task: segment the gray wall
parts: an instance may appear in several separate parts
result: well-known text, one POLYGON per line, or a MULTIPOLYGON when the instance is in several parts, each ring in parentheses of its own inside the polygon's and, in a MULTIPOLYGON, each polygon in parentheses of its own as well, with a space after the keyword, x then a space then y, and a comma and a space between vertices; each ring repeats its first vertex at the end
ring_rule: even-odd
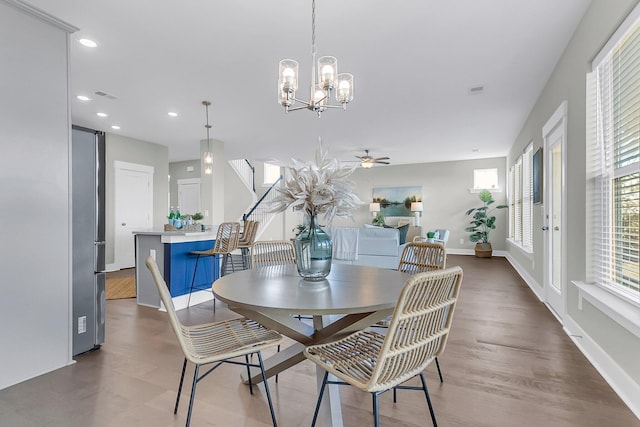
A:
MULTIPOLYGON (((512 147, 507 162, 512 164, 528 143, 534 140, 534 150, 542 145, 542 127, 562 102, 568 101, 568 118, 566 160, 566 187, 567 221, 567 276, 569 281, 565 295, 568 315, 586 334, 583 340, 592 340, 598 348, 612 358, 613 363, 623 370, 636 384, 640 384, 640 365, 637 360, 640 353, 640 339, 630 333, 602 312, 584 301, 582 311, 578 306, 578 291, 571 281, 585 281, 587 265, 586 246, 586 235, 591 231, 587 229, 585 212, 589 209, 585 200, 586 128, 586 73, 590 68, 591 61, 638 1, 634 0, 593 0, 583 19, 557 65, 512 147)), ((541 206, 534 209, 534 262, 527 261, 517 250, 511 250, 510 255, 519 267, 535 281, 532 285, 540 288, 543 284, 543 236, 541 230, 543 215, 541 206)))
POLYGON ((5 212, 0 227, 3 242, 0 259, 0 282, 3 294, 0 301, 0 389, 61 367, 71 363, 71 266, 70 153, 70 128, 68 94, 68 34, 62 27, 33 16, 0 1, 0 107, 0 142, 2 149, 0 157, 0 204, 5 212))
POLYGON ((168 213, 168 147, 123 136, 109 133, 106 136, 106 161, 107 165, 106 176, 106 264, 114 264, 115 233, 114 229, 115 221, 115 172, 114 161, 120 161, 150 166, 154 167, 153 184, 154 189, 153 200, 153 227, 163 227, 168 213))
MULTIPOLYGON (((449 241, 447 246, 449 250, 473 250, 475 244, 468 241, 469 233, 463 232, 470 219, 464 213, 470 208, 482 205, 477 194, 469 191, 473 186, 473 169, 498 168, 499 184, 503 192, 492 192, 497 205, 506 203, 505 181, 506 159, 501 157, 476 160, 376 167, 369 169, 357 168, 351 178, 355 182, 357 195, 366 203, 359 208, 354 221, 339 219, 333 222, 337 226, 361 225, 373 221, 367 205, 372 201, 372 188, 384 187, 421 186, 424 209, 420 221, 423 231, 439 228, 450 229, 449 241), (462 245, 459 239, 463 239, 462 245)), ((505 241, 508 227, 506 210, 495 211, 497 228, 491 232, 490 237, 494 250, 506 250, 505 241)), ((387 222, 392 223, 398 219, 389 218, 387 222)))
MULTIPOLYGON (((201 178, 201 161, 198 159, 186 161, 169 163, 169 173, 170 177, 169 186, 170 197, 169 206, 178 207, 178 188, 177 181, 183 179, 188 179, 201 178), (193 167, 193 172, 188 172, 187 167, 193 167)), ((196 212, 188 212, 192 214, 196 212)))

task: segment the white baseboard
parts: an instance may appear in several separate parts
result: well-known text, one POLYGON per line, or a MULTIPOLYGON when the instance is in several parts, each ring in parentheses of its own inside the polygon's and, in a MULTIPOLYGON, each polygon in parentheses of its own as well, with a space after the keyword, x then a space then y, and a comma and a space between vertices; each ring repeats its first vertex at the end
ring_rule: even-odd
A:
MULTIPOLYGON (((458 255, 475 255, 475 251, 476 250, 472 249, 447 248, 446 250, 447 254, 458 255)), ((493 256, 500 257, 506 257, 508 254, 508 252, 500 250, 494 250, 492 254, 493 256)))
POLYGON ((564 329, 575 344, 589 361, 636 416, 640 419, 640 385, 631 379, 621 367, 593 340, 589 336, 569 315, 566 315, 564 329))
POLYGON ((531 275, 519 264, 516 261, 508 252, 506 258, 508 261, 525 282, 540 301, 544 301, 544 294, 543 289, 531 275))

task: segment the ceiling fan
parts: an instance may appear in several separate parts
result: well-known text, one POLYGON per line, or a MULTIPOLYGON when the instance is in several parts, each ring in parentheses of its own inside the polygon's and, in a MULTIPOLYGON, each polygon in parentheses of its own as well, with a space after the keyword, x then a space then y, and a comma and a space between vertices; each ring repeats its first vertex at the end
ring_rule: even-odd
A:
POLYGON ((369 155, 369 150, 365 149, 365 156, 354 156, 361 160, 360 161, 362 168, 371 168, 375 164, 387 164, 385 165, 391 164, 385 160, 389 160, 389 157, 383 157, 375 158, 369 155))

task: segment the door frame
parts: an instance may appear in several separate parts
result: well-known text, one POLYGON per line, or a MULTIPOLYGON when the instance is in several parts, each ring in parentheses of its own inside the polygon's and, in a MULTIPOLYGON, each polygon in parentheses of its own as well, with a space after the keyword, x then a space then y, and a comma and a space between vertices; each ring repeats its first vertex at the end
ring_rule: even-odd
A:
POLYGON ((544 216, 543 220, 544 240, 544 255, 543 259, 544 267, 543 280, 544 302, 562 325, 566 313, 567 287, 567 251, 566 247, 567 237, 566 231, 567 219, 566 187, 567 135, 567 115, 568 105, 565 99, 543 126, 542 132, 544 152, 544 182, 543 186, 544 196, 544 216), (553 242, 551 238, 553 230, 549 230, 549 216, 551 212, 553 202, 550 196, 553 172, 550 167, 552 153, 550 145, 549 136, 558 129, 562 132, 561 149, 562 154, 561 165, 561 185, 561 219, 560 223, 561 255, 560 254, 562 268, 560 281, 561 279, 560 305, 554 305, 549 301, 557 296, 557 291, 551 284, 553 271, 551 267, 552 250, 551 246, 553 242))
POLYGON ((118 239, 118 223, 120 222, 119 203, 119 182, 121 179, 121 173, 126 170, 138 172, 148 175, 150 184, 150 190, 148 193, 148 201, 149 225, 153 225, 153 179, 155 168, 151 166, 127 162, 115 160, 114 163, 114 224, 113 222, 114 230, 114 265, 115 269, 120 269, 122 264, 121 260, 118 256, 118 250, 119 246, 118 239))

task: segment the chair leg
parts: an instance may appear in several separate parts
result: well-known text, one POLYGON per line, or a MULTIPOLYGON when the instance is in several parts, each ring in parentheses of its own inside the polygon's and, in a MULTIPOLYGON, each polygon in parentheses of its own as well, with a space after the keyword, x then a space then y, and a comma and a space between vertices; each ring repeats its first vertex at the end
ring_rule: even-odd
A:
POLYGON ((248 354, 245 354, 245 357, 247 374, 249 385, 250 390, 250 394, 253 395, 253 387, 252 380, 249 363, 250 363, 248 354))
POLYGON ((190 421, 192 413, 193 406, 198 378, 199 370, 200 365, 196 364, 194 374, 192 387, 190 400, 187 417, 186 424, 185 426, 188 427, 190 426, 190 421))
POLYGON ((199 262, 200 255, 196 255, 196 261, 192 278, 189 294, 187 307, 191 306, 190 305, 191 294, 193 291, 194 284, 197 272, 198 260, 199 262))
POLYGON ((320 407, 325 389, 327 384, 328 376, 328 372, 325 372, 321 389, 318 398, 312 422, 311 427, 315 427, 320 407))
POLYGON ((443 378, 439 364, 438 359, 439 358, 435 357, 435 362, 437 369, 439 377, 441 383, 443 383, 443 378))
MULTIPOLYGON (((373 403, 373 407, 374 425, 375 427, 379 427, 379 410, 378 399, 379 393, 375 392, 377 393, 372 393, 373 403)), ((395 393, 395 388, 394 391, 395 393)))
POLYGON ((271 415, 273 424, 274 427, 277 427, 277 423, 272 401, 269 388, 265 370, 264 367, 262 356, 260 351, 257 352, 261 371, 263 382, 269 405, 271 415))
POLYGON ((421 371, 420 376, 421 380, 423 389, 426 397, 432 420, 433 426, 437 427, 437 423, 435 415, 432 404, 427 387, 425 378, 423 373, 421 371))
POLYGON ((175 406, 174 409, 174 415, 177 414, 181 393, 182 388, 187 364, 187 360, 185 357, 183 364, 181 376, 178 389, 175 406))

